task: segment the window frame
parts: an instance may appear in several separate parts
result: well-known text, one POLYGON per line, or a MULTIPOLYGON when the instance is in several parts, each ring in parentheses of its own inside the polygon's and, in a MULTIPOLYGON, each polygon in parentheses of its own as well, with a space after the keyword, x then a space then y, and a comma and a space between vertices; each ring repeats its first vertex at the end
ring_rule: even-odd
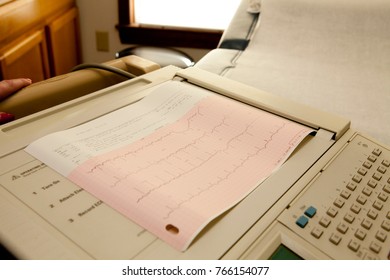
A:
POLYGON ((223 31, 217 30, 209 30, 185 28, 165 27, 158 27, 140 26, 134 23, 134 17, 133 0, 118 0, 118 14, 119 22, 116 27, 118 29, 121 43, 126 44, 136 44, 153 46, 172 47, 183 47, 207 49, 213 49, 217 47, 221 38, 223 31))

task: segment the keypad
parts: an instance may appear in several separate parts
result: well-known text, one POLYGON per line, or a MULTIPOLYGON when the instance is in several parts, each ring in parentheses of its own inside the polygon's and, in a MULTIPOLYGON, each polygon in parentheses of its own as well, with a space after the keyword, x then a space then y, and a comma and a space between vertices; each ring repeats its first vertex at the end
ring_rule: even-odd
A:
MULTIPOLYGON (((379 148, 375 148, 369 156, 363 161, 362 166, 357 169, 356 174, 352 174, 351 181, 345 185, 345 189, 341 190, 339 197, 336 197, 332 205, 326 213, 332 220, 340 210, 335 209, 348 208, 343 217, 343 221, 339 222, 336 228, 337 232, 333 232, 328 239, 333 244, 338 245, 345 236, 348 230, 354 225, 354 231, 353 238, 348 240, 346 247, 354 252, 358 251, 362 244, 361 242, 367 239, 371 240, 368 247, 372 253, 377 254, 384 249, 382 244, 387 240, 390 230, 390 221, 388 212, 383 218, 379 218, 382 210, 389 211, 389 207, 386 207, 385 203, 388 199, 390 192, 390 173, 388 170, 390 166, 390 159, 385 159, 377 160, 384 152, 379 148), (366 214, 358 226, 353 224, 356 219, 356 215, 360 213, 363 206, 366 214), (355 200, 349 200, 352 196, 352 192, 357 193, 355 200), (378 228, 377 223, 380 223, 380 228, 372 233, 372 228, 378 228), (366 184, 364 184, 366 177, 367 179, 366 184)), ((316 233, 315 237, 318 238, 322 237, 316 233)), ((319 225, 324 224, 319 221, 319 225)))
POLYGON ((307 240, 318 246, 326 253, 335 258, 382 259, 390 258, 390 150, 371 142, 368 146, 360 138, 353 143, 354 147, 345 156, 351 158, 351 163, 339 156, 334 160, 335 166, 329 165, 320 178, 315 181, 305 194, 296 202, 298 213, 294 215, 297 228, 296 232, 303 235, 307 240), (332 171, 340 175, 342 168, 352 166, 353 168, 345 168, 345 173, 340 176, 333 176, 332 171), (359 153, 354 149, 358 149, 359 153))

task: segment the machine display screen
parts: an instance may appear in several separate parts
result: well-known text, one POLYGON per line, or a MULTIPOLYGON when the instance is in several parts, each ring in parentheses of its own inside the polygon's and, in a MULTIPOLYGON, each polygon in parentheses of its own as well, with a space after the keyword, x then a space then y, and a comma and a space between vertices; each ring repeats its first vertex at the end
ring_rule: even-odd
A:
POLYGON ((270 257, 269 259, 272 260, 303 260, 303 258, 298 255, 287 247, 285 245, 281 244, 270 257))

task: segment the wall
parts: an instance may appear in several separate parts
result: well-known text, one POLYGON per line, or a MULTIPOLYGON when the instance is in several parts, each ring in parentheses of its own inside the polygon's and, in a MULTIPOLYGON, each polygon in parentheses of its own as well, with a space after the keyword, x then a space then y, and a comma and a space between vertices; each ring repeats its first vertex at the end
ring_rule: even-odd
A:
MULTIPOLYGON (((120 41, 118 32, 115 27, 118 21, 118 11, 117 0, 76 0, 77 4, 79 8, 82 51, 83 62, 88 63, 98 63, 114 59, 116 52, 130 46, 121 44, 120 41), (109 52, 102 51, 98 51, 96 47, 96 39, 95 37, 96 31, 101 31, 108 32, 109 36, 109 52)), ((197 61, 210 50, 191 49, 181 48, 181 50, 187 53, 197 61)))

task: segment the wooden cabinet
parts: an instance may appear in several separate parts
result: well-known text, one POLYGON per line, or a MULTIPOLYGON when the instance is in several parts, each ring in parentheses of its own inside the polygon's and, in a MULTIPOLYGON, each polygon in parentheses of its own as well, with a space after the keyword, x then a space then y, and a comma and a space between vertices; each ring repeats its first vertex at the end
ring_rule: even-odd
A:
POLYGON ((74 66, 80 63, 79 44, 78 21, 78 13, 76 8, 73 8, 49 24, 47 28, 49 52, 50 61, 52 62, 51 68, 52 72, 50 73, 54 76, 69 72, 74 66))
POLYGON ((47 50, 44 30, 39 30, 16 44, 5 50, 0 60, 2 76, 2 79, 10 79, 20 77, 30 78, 34 81, 39 81, 50 77, 49 71, 49 67, 47 59, 47 50))
POLYGON ((20 77, 30 78, 35 82, 68 72, 81 61, 78 18, 78 13, 75 1, 67 0, 58 0, 54 1, 50 0, 17 0, 0 6, 0 79, 8 79, 20 77))

